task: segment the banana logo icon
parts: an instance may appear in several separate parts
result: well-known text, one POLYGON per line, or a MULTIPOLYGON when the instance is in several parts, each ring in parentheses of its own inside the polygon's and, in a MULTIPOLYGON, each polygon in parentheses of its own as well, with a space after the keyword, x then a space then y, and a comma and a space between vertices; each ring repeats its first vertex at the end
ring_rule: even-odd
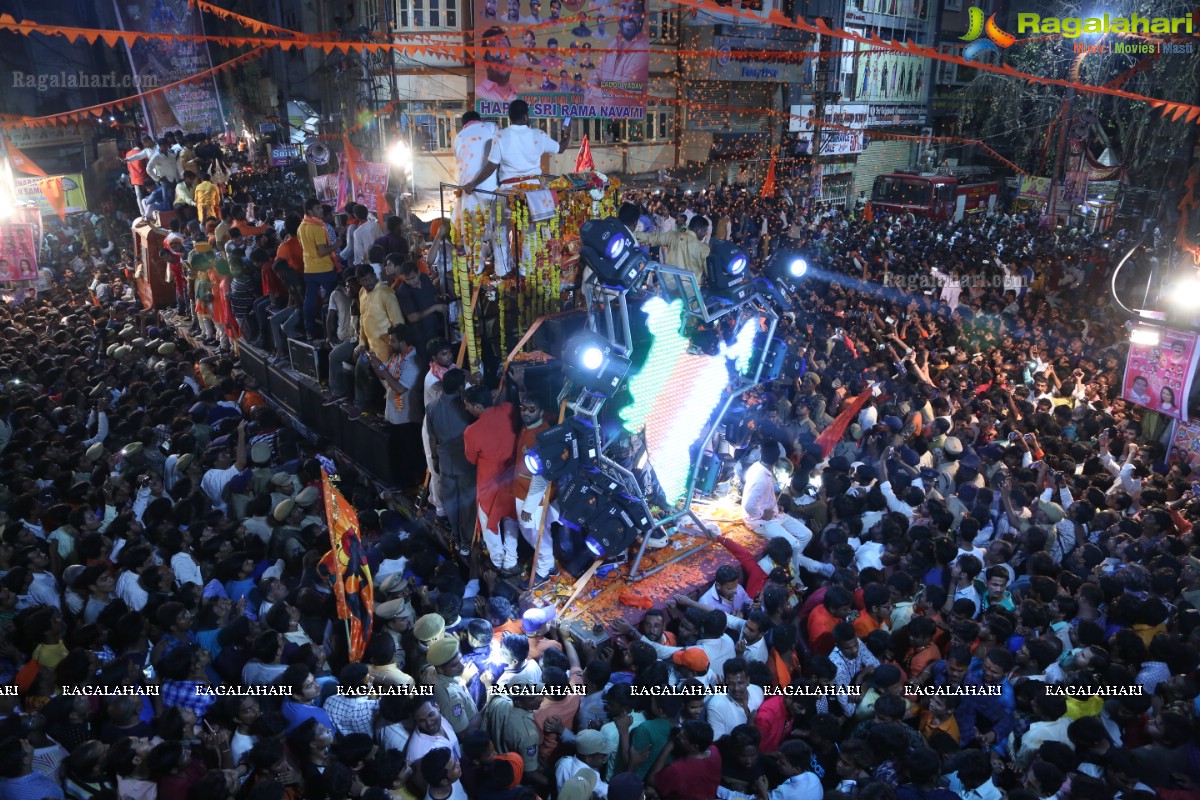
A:
POLYGON ((971 7, 968 12, 969 26, 967 33, 959 39, 971 43, 963 49, 963 57, 965 61, 972 61, 989 51, 998 53, 1000 49, 1008 48, 1016 41, 1016 37, 1000 28, 996 22, 994 14, 986 18, 981 8, 971 7))

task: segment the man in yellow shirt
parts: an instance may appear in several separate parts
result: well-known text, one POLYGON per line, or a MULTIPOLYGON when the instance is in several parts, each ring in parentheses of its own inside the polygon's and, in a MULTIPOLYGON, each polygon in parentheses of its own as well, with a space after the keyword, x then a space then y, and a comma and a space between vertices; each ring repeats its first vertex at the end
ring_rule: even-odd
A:
POLYGON ((708 221, 704 216, 697 214, 689 222, 686 230, 665 232, 639 232, 634 235, 639 244, 662 247, 662 263, 692 271, 696 276, 699 283, 703 286, 706 269, 706 261, 709 254, 709 245, 702 241, 708 232, 708 221))
POLYGON ((338 276, 334 269, 333 253, 335 249, 322 216, 322 202, 315 198, 309 198, 305 204, 305 216, 298 230, 298 236, 303 252, 305 292, 303 314, 306 334, 312 341, 320 337, 316 322, 318 309, 322 303, 322 294, 328 298, 337 284, 338 276))
POLYGON ((207 172, 202 172, 193 190, 193 197, 197 210, 197 218, 203 226, 209 218, 221 219, 220 208, 220 190, 209 178, 207 172))
POLYGON ((361 416, 362 409, 378 396, 381 386, 372 369, 366 355, 368 351, 385 364, 391 356, 391 340, 388 332, 392 326, 403 323, 403 315, 393 290, 388 284, 379 281, 371 265, 360 265, 357 274, 359 286, 359 344, 354 353, 355 362, 354 403, 347 410, 351 420, 361 416))

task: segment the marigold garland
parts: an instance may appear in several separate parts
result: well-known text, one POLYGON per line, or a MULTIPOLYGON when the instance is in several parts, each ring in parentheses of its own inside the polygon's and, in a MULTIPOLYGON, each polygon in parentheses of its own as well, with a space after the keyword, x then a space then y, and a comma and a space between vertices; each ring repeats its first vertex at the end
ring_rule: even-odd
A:
POLYGON ((460 299, 460 329, 466 340, 466 354, 471 368, 478 367, 484 331, 470 302, 476 289, 495 293, 498 306, 501 348, 506 355, 511 343, 510 323, 520 332, 526 331, 536 319, 560 311, 564 300, 563 291, 573 289, 572 274, 567 270, 572 256, 571 242, 578 239, 580 227, 589 219, 615 215, 619 204, 619 182, 614 179, 606 186, 602 200, 594 200, 589 191, 568 191, 570 183, 561 177, 550 184, 557 192, 556 214, 548 220, 531 222, 526 191, 542 188, 537 185, 519 185, 508 192, 507 207, 500 203, 492 203, 462 215, 458 225, 451 231, 456 253, 452 259, 454 288, 460 299), (503 279, 480 267, 484 264, 484 245, 490 245, 494 257, 505 251, 512 260, 512 270, 503 279), (508 247, 500 247, 506 238, 508 247))

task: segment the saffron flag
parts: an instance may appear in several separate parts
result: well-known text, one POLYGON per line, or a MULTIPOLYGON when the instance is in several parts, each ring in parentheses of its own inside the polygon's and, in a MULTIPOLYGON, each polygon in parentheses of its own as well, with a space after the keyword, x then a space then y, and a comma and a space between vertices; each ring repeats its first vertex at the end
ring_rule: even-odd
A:
POLYGON ((772 154, 762 188, 761 195, 762 198, 770 198, 775 196, 776 192, 776 169, 777 161, 775 153, 772 154))
POLYGON ((48 176, 46 172, 17 148, 10 139, 7 144, 7 152, 12 169, 16 171, 28 174, 36 175, 44 178, 48 176))
POLYGON ((349 166, 352 170, 355 164, 363 160, 360 152, 351 141, 349 136, 343 135, 343 149, 349 166))
POLYGON ((332 589, 336 602, 337 616, 346 623, 349 661, 360 662, 371 635, 374 608, 372 577, 358 527, 357 515, 354 509, 333 485, 328 474, 322 469, 324 502, 331 547, 318 564, 318 572, 332 589))
POLYGON ((867 401, 872 396, 872 388, 867 388, 843 409, 835 419, 832 425, 827 428, 816 438, 815 442, 821 449, 824 457, 828 457, 867 401))
POLYGON ((586 133, 582 139, 575 166, 574 172, 595 171, 594 161, 591 153, 589 140, 586 133))
POLYGON ((65 220, 66 208, 66 197, 63 184, 63 176, 54 176, 54 177, 39 179, 38 185, 41 192, 61 220, 65 220))

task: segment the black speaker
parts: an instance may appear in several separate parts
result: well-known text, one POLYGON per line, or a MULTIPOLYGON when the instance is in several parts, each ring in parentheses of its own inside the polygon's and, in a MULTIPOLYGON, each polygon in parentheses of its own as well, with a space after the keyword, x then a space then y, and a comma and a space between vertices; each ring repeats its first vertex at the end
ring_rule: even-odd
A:
POLYGON ((383 422, 376 423, 362 419, 354 420, 344 419, 337 432, 341 448, 351 460, 382 483, 389 486, 397 486, 397 472, 393 464, 393 459, 399 457, 407 457, 411 454, 400 454, 393 445, 393 426, 383 422))
POLYGON ((289 358, 292 370, 306 376, 319 384, 328 372, 328 352, 323 349, 319 349, 311 344, 293 339, 288 339, 289 358))
POLYGON ((586 311, 582 309, 575 309, 550 316, 544 319, 532 338, 532 344, 534 348, 557 359, 562 359, 563 343, 573 335, 581 331, 586 327, 588 319, 586 311))
POLYGON ((272 365, 270 369, 269 395, 295 418, 303 420, 304 404, 304 394, 299 376, 280 366, 272 365))
POLYGON ((268 355, 261 350, 254 347, 244 340, 240 340, 238 346, 238 352, 242 369, 246 374, 251 375, 259 381, 260 391, 270 395, 270 370, 268 364, 268 355))

